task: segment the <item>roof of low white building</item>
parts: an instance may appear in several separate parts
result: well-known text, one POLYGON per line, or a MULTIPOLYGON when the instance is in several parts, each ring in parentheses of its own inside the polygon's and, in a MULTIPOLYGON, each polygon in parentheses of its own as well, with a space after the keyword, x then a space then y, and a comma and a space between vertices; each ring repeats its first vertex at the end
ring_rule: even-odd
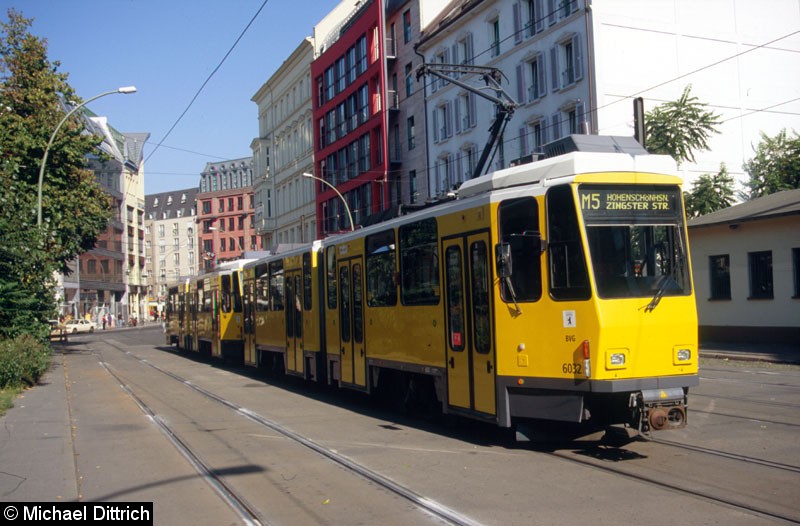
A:
POLYGON ((758 198, 692 219, 688 224, 688 228, 693 228, 760 220, 790 215, 800 215, 800 189, 796 189, 779 192, 758 198))

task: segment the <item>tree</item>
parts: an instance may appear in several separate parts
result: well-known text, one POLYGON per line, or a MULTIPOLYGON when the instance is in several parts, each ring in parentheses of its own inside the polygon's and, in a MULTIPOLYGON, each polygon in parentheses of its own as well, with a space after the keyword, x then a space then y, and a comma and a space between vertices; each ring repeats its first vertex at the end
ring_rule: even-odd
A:
POLYGON ((720 163, 720 171, 716 174, 703 174, 693 183, 691 191, 684 193, 687 217, 696 217, 729 207, 734 203, 734 178, 729 175, 725 163, 720 163))
POLYGON ((755 149, 755 157, 744 163, 743 167, 750 177, 747 185, 750 190, 748 198, 752 199, 781 191, 800 188, 800 136, 794 131, 794 137, 789 136, 785 128, 773 137, 761 132, 761 141, 755 149))
POLYGON ((706 105, 700 102, 698 98, 690 95, 692 85, 687 85, 678 101, 667 102, 656 107, 645 115, 647 150, 651 153, 671 155, 679 164, 686 161, 695 162, 694 151, 699 150, 709 150, 708 140, 714 134, 719 133, 716 127, 720 124, 719 116, 711 111, 706 110, 706 105))
MULTIPOLYGON (((53 305, 50 283, 54 272, 66 270, 66 263, 80 253, 93 247, 100 232, 106 228, 110 212, 109 199, 86 168, 88 155, 95 154, 102 138, 87 134, 80 118, 72 118, 62 127, 50 149, 43 187, 43 226, 36 226, 36 199, 41 159, 51 134, 65 113, 65 105, 78 100, 74 91, 67 82, 67 74, 58 72, 59 63, 47 60, 46 41, 30 34, 31 20, 10 8, 7 22, 0 23, 0 296, 0 308, 8 304, 7 295, 23 292, 35 301, 28 311, 31 317, 43 321, 51 313, 53 305)), ((7 336, 17 329, 0 326, 0 333, 7 336)), ((0 315, 0 324, 10 318, 0 315)))

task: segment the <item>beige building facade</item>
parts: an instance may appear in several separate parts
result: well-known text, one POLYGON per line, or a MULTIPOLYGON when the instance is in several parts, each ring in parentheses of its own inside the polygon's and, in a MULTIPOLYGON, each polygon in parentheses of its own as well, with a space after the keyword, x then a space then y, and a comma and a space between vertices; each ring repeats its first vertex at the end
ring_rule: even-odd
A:
POLYGON ((776 193, 694 219, 689 222, 689 238, 700 329, 701 341, 794 343, 800 347, 800 189, 776 193))

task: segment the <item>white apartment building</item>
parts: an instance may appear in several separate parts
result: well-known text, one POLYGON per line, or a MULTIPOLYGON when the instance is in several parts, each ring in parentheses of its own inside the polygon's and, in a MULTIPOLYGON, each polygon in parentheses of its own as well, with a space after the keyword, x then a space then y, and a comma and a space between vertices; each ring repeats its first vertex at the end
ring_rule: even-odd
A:
POLYGON ((255 224, 265 249, 275 249, 278 245, 308 243, 316 238, 314 179, 304 177, 303 173, 313 174, 313 133, 310 65, 314 58, 314 46, 312 37, 307 37, 250 99, 258 105, 259 123, 259 137, 252 142, 255 170, 255 224))
POLYGON ((144 314, 149 316, 154 312, 160 314, 163 310, 168 286, 179 282, 197 273, 199 253, 196 218, 197 214, 196 201, 197 187, 148 195, 145 199, 145 248, 146 254, 145 275, 147 286, 147 308, 144 314))
MULTIPOLYGON (((800 9, 796 2, 731 0, 696 2, 685 0, 663 0, 652 2, 569 0, 454 0, 423 33, 418 48, 428 63, 460 63, 496 67, 506 75, 502 87, 519 105, 508 125, 490 169, 500 168, 535 151, 540 146, 572 133, 633 136, 633 98, 643 97, 645 110, 678 98, 689 83, 693 94, 720 116, 719 134, 711 138, 709 152, 696 152, 696 163, 684 163, 680 168, 687 185, 704 173, 716 173, 722 161, 740 182, 748 179, 741 166, 751 156, 762 132, 772 136, 783 128, 800 129, 800 102, 795 91, 800 82, 800 9)), ((438 196, 467 179, 485 143, 494 114, 494 104, 446 81, 425 77, 428 134, 428 181, 430 197, 438 196)), ((477 87, 486 87, 477 75, 460 75, 459 79, 477 87)))

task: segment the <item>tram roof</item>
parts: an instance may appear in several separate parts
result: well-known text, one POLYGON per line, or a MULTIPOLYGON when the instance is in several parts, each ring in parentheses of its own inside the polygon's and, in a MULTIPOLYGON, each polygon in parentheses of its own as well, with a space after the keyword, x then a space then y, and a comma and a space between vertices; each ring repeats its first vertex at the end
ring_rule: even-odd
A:
POLYGON ((677 176, 677 165, 670 156, 641 153, 619 153, 576 151, 554 157, 497 171, 465 182, 458 190, 458 198, 462 199, 497 190, 522 185, 538 183, 542 185, 583 174, 608 172, 625 173, 650 173, 677 176))

